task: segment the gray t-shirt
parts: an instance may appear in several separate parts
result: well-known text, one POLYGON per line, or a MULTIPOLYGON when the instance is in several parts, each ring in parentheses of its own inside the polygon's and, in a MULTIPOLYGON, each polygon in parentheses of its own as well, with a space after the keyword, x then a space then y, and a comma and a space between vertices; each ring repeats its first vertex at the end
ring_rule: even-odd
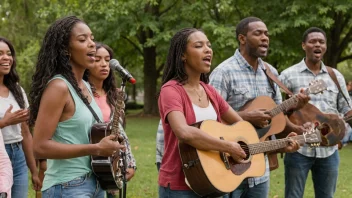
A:
MULTIPOLYGON (((8 126, 1 129, 5 144, 9 144, 22 141, 23 138, 21 134, 21 123, 17 124, 8 126)), ((11 91, 10 91, 8 96, 7 98, 3 97, 0 96, 0 119, 2 119, 3 118, 5 113, 12 103, 13 108, 11 112, 13 112, 20 109, 19 105, 15 99, 15 98, 11 91)), ((21 88, 25 103, 25 108, 29 108, 27 107, 29 106, 27 97, 22 87, 21 88)))

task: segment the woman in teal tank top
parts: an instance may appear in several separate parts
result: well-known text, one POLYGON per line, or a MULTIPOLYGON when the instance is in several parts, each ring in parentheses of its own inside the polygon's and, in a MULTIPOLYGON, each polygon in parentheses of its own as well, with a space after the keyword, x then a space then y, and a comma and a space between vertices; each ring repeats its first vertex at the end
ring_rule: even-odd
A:
POLYGON ((50 26, 44 38, 39 54, 30 94, 30 117, 29 124, 34 127, 33 145, 34 154, 37 159, 48 159, 48 166, 43 183, 42 192, 42 197, 104 197, 104 193, 91 170, 90 159, 90 155, 110 156, 124 147, 117 142, 113 141, 114 135, 103 138, 98 144, 90 144, 89 139, 89 133, 92 125, 97 122, 92 113, 87 106, 90 105, 101 121, 102 119, 102 114, 93 97, 88 85, 82 79, 85 70, 94 66, 95 56, 96 51, 93 34, 88 26, 81 20, 74 16, 70 16, 58 20, 50 26))

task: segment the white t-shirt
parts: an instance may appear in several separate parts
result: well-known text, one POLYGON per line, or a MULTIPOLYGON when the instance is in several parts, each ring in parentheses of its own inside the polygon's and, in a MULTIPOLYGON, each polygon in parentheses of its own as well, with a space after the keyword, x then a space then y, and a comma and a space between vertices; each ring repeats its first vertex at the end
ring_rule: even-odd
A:
MULTIPOLYGON (((22 141, 23 138, 21 134, 21 123, 17 124, 8 126, 1 129, 4 141, 5 144, 9 144, 22 141)), ((13 107, 11 112, 13 112, 20 109, 20 108, 11 91, 10 90, 8 97, 6 98, 0 96, 0 119, 2 119, 3 118, 5 113, 10 106, 11 103, 13 107)), ((25 103, 25 108, 28 108, 29 106, 27 97, 22 87, 21 88, 25 103)))
POLYGON ((217 115, 215 110, 213 106, 209 100, 209 102, 208 107, 203 108, 196 105, 192 103, 193 109, 195 113, 196 121, 197 122, 203 121, 206 120, 217 120, 217 115))

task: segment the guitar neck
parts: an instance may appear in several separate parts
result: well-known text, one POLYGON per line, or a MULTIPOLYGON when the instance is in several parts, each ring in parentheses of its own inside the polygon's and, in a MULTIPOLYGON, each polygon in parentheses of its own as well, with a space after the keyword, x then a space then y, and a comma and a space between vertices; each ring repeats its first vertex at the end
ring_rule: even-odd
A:
POLYGON ((117 93, 121 96, 119 97, 118 98, 115 103, 114 114, 112 122, 112 127, 111 134, 118 135, 120 134, 119 125, 119 121, 121 113, 121 111, 123 107, 122 95, 124 93, 117 93))
POLYGON ((267 152, 272 151, 286 147, 290 141, 290 139, 296 140, 301 145, 305 143, 305 140, 303 135, 300 135, 292 137, 268 141, 261 142, 253 144, 249 144, 248 147, 250 154, 254 155, 255 154, 267 152))
MULTIPOLYGON (((293 107, 297 102, 297 96, 292 96, 292 97, 284 101, 279 105, 276 106, 276 107, 269 111, 269 116, 270 114, 272 118, 273 117, 284 111, 289 109, 293 107)), ((305 92, 306 95, 310 94, 309 93, 309 89, 306 89, 305 92)))

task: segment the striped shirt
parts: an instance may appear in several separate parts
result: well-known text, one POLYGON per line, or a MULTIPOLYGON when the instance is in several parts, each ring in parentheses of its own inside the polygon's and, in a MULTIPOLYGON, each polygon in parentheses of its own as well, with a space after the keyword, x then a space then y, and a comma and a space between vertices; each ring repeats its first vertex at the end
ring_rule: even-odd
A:
MULTIPOLYGON (((351 108, 346 101, 342 95, 339 91, 336 85, 332 79, 329 75, 327 70, 323 62, 321 64, 321 68, 318 74, 316 75, 309 69, 303 59, 300 63, 294 65, 286 69, 281 73, 279 78, 282 83, 295 94, 302 88, 308 87, 310 82, 314 80, 322 79, 326 82, 327 86, 327 90, 323 92, 323 94, 310 95, 311 99, 309 102, 315 106, 321 111, 325 113, 341 114, 345 115, 351 108)), ((298 152, 308 157, 326 158, 333 154, 337 150, 337 146, 311 148, 306 145, 300 148, 298 152)), ((339 84, 344 94, 347 98, 350 104, 352 104, 348 94, 345 81, 343 76, 340 72, 335 69, 332 69, 336 75, 339 84)))
MULTIPOLYGON (((230 105, 233 109, 237 111, 249 101, 259 96, 269 96, 278 104, 282 103, 282 99, 279 88, 275 83, 273 89, 271 86, 268 78, 264 72, 265 68, 264 63, 259 57, 259 62, 257 71, 254 71, 253 67, 247 62, 237 49, 234 55, 223 62, 217 67, 213 71, 210 76, 210 83, 230 105)), ((268 161, 266 156, 266 171, 263 177, 249 178, 248 181, 249 187, 263 183, 269 180, 269 173, 270 173, 268 161)), ((274 75, 278 76, 278 72, 275 68, 268 64, 271 71, 274 75)))
POLYGON ((159 124, 157 129, 156 144, 156 163, 161 163, 164 152, 164 132, 161 120, 160 119, 159 124))

